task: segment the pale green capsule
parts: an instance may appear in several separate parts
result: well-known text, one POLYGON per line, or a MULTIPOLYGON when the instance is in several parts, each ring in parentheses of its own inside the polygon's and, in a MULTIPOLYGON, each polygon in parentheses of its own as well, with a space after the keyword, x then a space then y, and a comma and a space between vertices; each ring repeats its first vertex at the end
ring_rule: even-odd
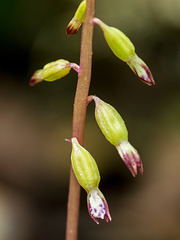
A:
POLYGON ((116 110, 115 108, 101 100, 101 99, 95 96, 90 96, 95 102, 96 107, 95 108, 95 117, 98 124, 102 132, 108 141, 112 144, 117 147, 120 142, 124 140, 128 140, 128 132, 126 127, 124 121, 120 115, 116 110))
POLYGON ((71 68, 70 64, 67 60, 61 59, 47 64, 45 65, 42 71, 42 76, 45 81, 54 81, 59 79, 65 76, 70 72, 71 68))
POLYGON ((86 8, 86 0, 83 0, 78 7, 73 18, 72 19, 69 23, 66 29, 66 33, 68 36, 72 34, 75 34, 79 29, 84 20, 86 8))
POLYGON ((78 142, 76 138, 72 138, 71 140, 72 144, 72 150, 71 157, 72 167, 77 180, 82 187, 88 192, 92 189, 98 187, 100 180, 100 176, 98 168, 96 163, 94 159, 88 151, 81 146, 78 142))
POLYGON ((135 48, 133 44, 130 40, 123 32, 116 28, 108 26, 99 19, 94 17, 93 22, 99 25, 102 30, 104 34, 105 40, 106 38, 107 43, 115 55, 123 61, 126 62, 133 56, 135 55, 135 48))

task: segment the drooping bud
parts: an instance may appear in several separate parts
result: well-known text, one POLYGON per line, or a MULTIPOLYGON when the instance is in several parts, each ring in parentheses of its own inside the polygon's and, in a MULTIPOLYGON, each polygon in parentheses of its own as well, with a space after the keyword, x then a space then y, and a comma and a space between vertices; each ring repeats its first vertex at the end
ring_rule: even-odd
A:
POLYGON ((123 32, 116 28, 108 26, 99 19, 98 18, 94 18, 92 22, 98 24, 102 30, 104 34, 105 40, 106 38, 107 43, 113 52, 118 58, 127 63, 136 75, 144 82, 150 86, 155 84, 153 77, 147 65, 137 56, 135 52, 135 48, 133 44, 130 40, 123 32))
POLYGON ((50 82, 57 80, 65 76, 70 72, 71 68, 74 69, 79 75, 80 70, 80 66, 75 63, 71 63, 66 60, 61 59, 47 64, 46 64, 43 69, 38 70, 34 73, 29 82, 30 86, 34 86, 35 84, 44 80, 50 82))
POLYGON ((104 219, 107 221, 105 222, 111 221, 111 217, 109 211, 108 205, 103 195, 99 189, 100 176, 98 168, 96 163, 94 159, 88 151, 81 146, 78 142, 76 138, 71 138, 72 146, 71 161, 73 170, 79 184, 86 190, 87 194, 87 200, 88 210, 91 217, 98 225, 99 223, 97 219, 98 218, 104 219))
POLYGON ((138 152, 134 149, 128 141, 128 132, 124 122, 122 118, 115 108, 101 100, 101 99, 95 96, 88 96, 88 101, 94 100, 95 102, 95 117, 98 125, 107 140, 116 147, 120 156, 131 172, 133 176, 137 176, 137 166, 142 174, 143 174, 143 170, 142 163, 139 156, 138 152))
POLYGON ((34 86, 35 84, 40 82, 44 80, 42 76, 42 69, 38 70, 36 70, 32 76, 29 82, 30 87, 31 86, 34 86))
POLYGON ((57 80, 65 76, 69 73, 71 69, 70 62, 69 62, 66 60, 61 59, 47 64, 45 65, 42 71, 42 75, 43 79, 50 82, 53 81, 57 80))
POLYGON ((69 23, 66 29, 66 32, 67 36, 74 34, 78 31, 80 27, 84 20, 86 8, 86 0, 83 0, 80 4, 78 8, 75 13, 74 17, 72 19, 69 23))

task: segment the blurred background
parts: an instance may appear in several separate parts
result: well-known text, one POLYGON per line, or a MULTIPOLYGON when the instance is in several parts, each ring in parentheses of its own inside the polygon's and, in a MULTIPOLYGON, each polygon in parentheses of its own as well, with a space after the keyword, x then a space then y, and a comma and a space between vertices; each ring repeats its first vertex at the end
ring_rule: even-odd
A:
MULTIPOLYGON (((180 93, 180 0, 96 0, 96 15, 109 25, 117 27, 127 34, 136 46, 136 53, 149 65, 157 85, 150 87, 141 82, 125 64, 115 57, 108 47, 98 26, 94 27, 92 81, 90 90, 90 94, 94 94, 115 107, 125 120, 129 133, 129 141, 140 153, 144 166, 144 176, 139 175, 134 179, 119 157, 114 147, 107 142, 96 125, 94 117, 94 103, 88 106, 85 135, 85 146, 91 153, 97 161, 101 175, 100 187, 108 202, 113 221, 108 224, 102 221, 98 227, 89 217, 86 205, 86 193, 82 189, 79 230, 79 240, 107 240, 111 239, 116 240, 180 240, 180 93)), ((0 240, 54 240, 65 239, 66 214, 71 146, 63 139, 71 138, 73 102, 78 74, 72 71, 67 77, 53 83, 43 82, 33 87, 29 87, 29 79, 35 70, 41 68, 48 62, 63 58, 73 62, 79 63, 79 56, 81 32, 68 38, 65 34, 66 26, 71 19, 79 3, 79 0, 33 0, 29 1, 19 0, 1 0, 0 15, 0 163, 0 240)))

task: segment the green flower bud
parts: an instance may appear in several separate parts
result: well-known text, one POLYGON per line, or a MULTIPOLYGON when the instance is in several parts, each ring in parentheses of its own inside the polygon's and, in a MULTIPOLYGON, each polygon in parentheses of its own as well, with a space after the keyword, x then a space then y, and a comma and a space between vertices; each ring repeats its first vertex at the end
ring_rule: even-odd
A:
POLYGON ((76 138, 72 138, 71 140, 72 144, 72 150, 71 157, 72 167, 75 175, 79 183, 87 192, 91 190, 89 189, 97 188, 99 184, 100 180, 100 176, 98 168, 96 163, 94 159, 88 151, 81 146, 78 142, 76 138))
POLYGON ((95 117, 98 124, 102 132, 108 141, 115 146, 118 146, 119 142, 120 142, 123 140, 127 140, 128 138, 128 132, 124 122, 122 118, 115 108, 101 100, 101 99, 95 96, 90 96, 89 98, 94 100, 95 102, 96 107, 95 108, 95 117))
POLYGON ((93 99, 95 102, 96 107, 95 108, 95 117, 98 124, 102 132, 108 141, 115 146, 120 156, 134 177, 137 175, 137 169, 138 167, 142 175, 143 173, 143 166, 139 155, 137 151, 128 141, 128 133, 127 129, 123 120, 115 108, 95 96, 89 96, 88 98, 88 102, 89 102, 93 99))
POLYGON ((53 81, 57 80, 65 76, 70 72, 71 68, 70 63, 68 61, 61 59, 47 64, 45 65, 42 71, 42 75, 43 79, 50 82, 53 81))
POLYGON ((83 0, 80 4, 76 12, 75 13, 74 17, 72 19, 69 23, 66 29, 66 33, 68 36, 72 34, 75 34, 79 29, 84 20, 86 8, 86 0, 83 0))
POLYGON ((115 55, 120 59, 128 64, 129 66, 133 71, 142 81, 150 86, 155 84, 153 77, 150 70, 143 60, 138 57, 135 52, 135 48, 133 44, 127 36, 122 32, 116 28, 108 26, 99 19, 98 18, 94 18, 92 22, 98 24, 102 30, 104 34, 105 40, 106 38, 107 43, 115 55))

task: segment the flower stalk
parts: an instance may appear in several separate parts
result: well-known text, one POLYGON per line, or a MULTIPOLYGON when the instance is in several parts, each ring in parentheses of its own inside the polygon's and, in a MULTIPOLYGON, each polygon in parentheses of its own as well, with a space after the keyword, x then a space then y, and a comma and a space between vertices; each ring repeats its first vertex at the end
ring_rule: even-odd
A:
MULTIPOLYGON (((89 89, 91 77, 92 57, 92 44, 93 28, 93 24, 91 24, 91 20, 93 19, 95 10, 95 0, 86 0, 86 10, 85 17, 82 30, 81 47, 80 60, 80 68, 77 85, 75 97, 73 115, 73 131, 72 136, 77 138, 78 141, 82 146, 84 142, 84 131, 86 114, 87 100, 89 89)), ((70 177, 69 189, 68 202, 67 217, 66 236, 66 240, 77 240, 78 230, 79 203, 80 193, 80 186, 76 179, 71 166, 70 177)))

